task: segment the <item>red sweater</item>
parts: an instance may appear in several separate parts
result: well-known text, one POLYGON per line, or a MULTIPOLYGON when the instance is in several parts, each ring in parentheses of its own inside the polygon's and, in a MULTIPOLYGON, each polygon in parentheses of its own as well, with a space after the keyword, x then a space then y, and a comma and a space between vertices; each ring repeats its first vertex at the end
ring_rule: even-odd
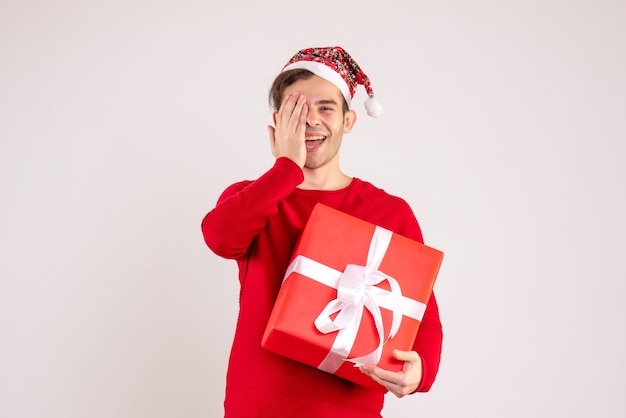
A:
MULTIPOLYGON (((407 202, 355 177, 345 189, 333 191, 304 190, 296 188, 304 179, 301 169, 288 158, 279 158, 271 169, 255 181, 242 181, 227 188, 219 198, 216 207, 207 214, 202 223, 202 231, 208 247, 219 256, 236 260, 239 267, 240 295, 240 310, 230 357, 226 381, 225 417, 249 418, 256 417, 307 418, 380 417, 384 398, 383 392, 369 389, 270 352, 260 347, 263 333, 299 234, 316 203, 320 202, 418 241, 423 242, 420 228, 407 202)), ((428 391, 435 379, 439 366, 442 338, 442 332, 436 300, 433 294, 429 302, 418 332, 414 348, 421 356, 423 365, 423 379, 417 391, 428 391)))

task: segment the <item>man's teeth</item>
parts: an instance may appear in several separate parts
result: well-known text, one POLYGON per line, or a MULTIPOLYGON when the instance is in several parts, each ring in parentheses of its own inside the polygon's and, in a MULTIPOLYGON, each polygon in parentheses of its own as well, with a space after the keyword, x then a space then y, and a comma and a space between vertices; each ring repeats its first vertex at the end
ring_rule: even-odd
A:
POLYGON ((307 140, 315 141, 316 140, 321 140, 325 139, 325 136, 310 136, 305 138, 307 140))

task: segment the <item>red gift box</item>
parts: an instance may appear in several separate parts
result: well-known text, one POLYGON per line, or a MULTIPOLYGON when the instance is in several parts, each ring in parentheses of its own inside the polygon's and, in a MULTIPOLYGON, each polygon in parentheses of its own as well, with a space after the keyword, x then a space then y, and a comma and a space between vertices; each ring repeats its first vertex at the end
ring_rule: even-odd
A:
POLYGON ((387 370, 401 371, 403 363, 392 358, 393 349, 411 350, 422 317, 443 258, 443 253, 411 239, 321 204, 317 204, 303 230, 286 273, 263 337, 262 346, 271 351, 368 387, 387 390, 353 366, 361 364, 375 364, 387 370))

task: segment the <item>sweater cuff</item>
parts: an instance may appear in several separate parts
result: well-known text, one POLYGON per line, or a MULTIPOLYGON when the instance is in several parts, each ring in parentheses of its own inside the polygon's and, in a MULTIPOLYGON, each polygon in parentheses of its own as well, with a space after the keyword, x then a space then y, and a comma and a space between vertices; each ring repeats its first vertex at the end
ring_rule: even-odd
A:
POLYGON ((304 181, 304 174, 301 168, 294 162, 290 159, 286 157, 280 157, 275 161, 274 168, 282 171, 286 171, 285 175, 290 179, 294 181, 296 186, 300 184, 304 181))
POLYGON ((422 378, 419 385, 418 386, 412 393, 425 392, 429 391, 430 387, 426 383, 425 374, 429 372, 429 370, 427 370, 427 365, 421 355, 420 358, 422 365, 422 378))

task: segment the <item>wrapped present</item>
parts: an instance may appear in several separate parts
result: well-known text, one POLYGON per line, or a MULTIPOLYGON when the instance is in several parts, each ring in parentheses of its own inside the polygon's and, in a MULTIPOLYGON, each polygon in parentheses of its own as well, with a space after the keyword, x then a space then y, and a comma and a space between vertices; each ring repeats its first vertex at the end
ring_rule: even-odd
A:
POLYGON ((286 273, 263 337, 262 346, 271 351, 365 386, 382 390, 386 390, 355 367, 361 364, 375 364, 387 370, 401 371, 403 363, 392 358, 393 349, 411 350, 443 257, 442 252, 383 228, 321 204, 317 204, 303 230, 286 273))

